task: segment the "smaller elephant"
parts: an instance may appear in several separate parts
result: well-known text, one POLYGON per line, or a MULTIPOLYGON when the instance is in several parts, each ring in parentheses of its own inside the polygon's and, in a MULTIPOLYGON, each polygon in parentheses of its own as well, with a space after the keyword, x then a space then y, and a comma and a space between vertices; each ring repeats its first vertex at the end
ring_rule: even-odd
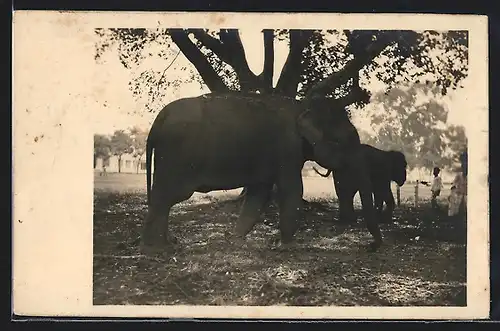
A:
MULTIPOLYGON (((395 204, 393 194, 391 188, 391 181, 396 182, 398 186, 402 186, 406 182, 407 162, 405 156, 402 152, 396 151, 385 151, 366 144, 362 144, 363 151, 369 170, 374 198, 374 206, 379 220, 384 221, 391 221, 395 204), (385 213, 383 210, 383 205, 385 201, 386 207, 385 213)), ((322 174, 317 168, 313 167, 314 171, 323 177, 328 177, 333 171, 333 180, 339 203, 340 220, 345 221, 354 221, 354 214, 353 199, 358 190, 356 179, 357 174, 349 168, 335 169, 329 169, 326 174, 322 174)))

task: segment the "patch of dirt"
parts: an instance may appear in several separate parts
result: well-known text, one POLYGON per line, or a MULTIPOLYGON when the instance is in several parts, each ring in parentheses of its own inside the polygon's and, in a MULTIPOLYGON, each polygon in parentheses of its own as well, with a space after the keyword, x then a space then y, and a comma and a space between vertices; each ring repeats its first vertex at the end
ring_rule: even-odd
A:
POLYGON ((287 252, 274 249, 273 242, 279 236, 277 207, 270 206, 247 240, 247 248, 237 248, 226 240, 225 234, 231 231, 237 218, 241 202, 213 198, 182 203, 172 208, 170 230, 180 241, 177 248, 162 258, 148 258, 140 255, 137 240, 147 211, 146 198, 143 193, 120 193, 96 191, 94 201, 94 230, 93 297, 95 305, 167 305, 171 304, 206 305, 229 305, 370 306, 374 305, 395 306, 466 306, 466 271, 465 228, 463 221, 449 220, 446 216, 433 213, 425 202, 419 210, 404 205, 396 209, 393 223, 381 225, 386 244, 377 253, 368 253, 363 247, 371 238, 360 218, 352 224, 338 222, 337 203, 330 200, 316 200, 305 205, 300 229, 297 234, 298 248, 287 252))

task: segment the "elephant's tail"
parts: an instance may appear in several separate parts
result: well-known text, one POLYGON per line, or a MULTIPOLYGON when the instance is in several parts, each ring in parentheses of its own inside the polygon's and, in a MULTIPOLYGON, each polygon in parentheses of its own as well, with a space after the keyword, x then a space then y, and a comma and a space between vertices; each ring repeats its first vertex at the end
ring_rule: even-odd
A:
POLYGON ((151 137, 151 135, 149 135, 146 141, 146 166, 147 186, 147 199, 148 207, 150 204, 151 186, 151 182, 152 170, 151 172, 152 166, 152 161, 153 145, 151 137))
POLYGON ((313 166, 313 170, 319 175, 326 178, 327 177, 331 174, 332 171, 330 170, 328 170, 326 174, 322 174, 317 168, 313 166))

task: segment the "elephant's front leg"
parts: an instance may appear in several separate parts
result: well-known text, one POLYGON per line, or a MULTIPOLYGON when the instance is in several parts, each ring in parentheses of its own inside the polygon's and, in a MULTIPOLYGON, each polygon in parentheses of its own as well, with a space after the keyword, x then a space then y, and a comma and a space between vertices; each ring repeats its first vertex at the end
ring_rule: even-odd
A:
POLYGON ((235 229, 235 238, 237 242, 242 243, 246 235, 252 230, 262 213, 266 203, 269 201, 272 185, 256 185, 254 186, 247 186, 245 197, 235 229))
POLYGON ((287 169, 280 175, 277 183, 278 193, 278 201, 280 212, 280 225, 281 243, 283 248, 294 246, 294 236, 298 228, 298 222, 302 206, 303 185, 300 167, 297 169, 287 169))
POLYGON ((357 166, 359 170, 358 175, 359 191, 361 199, 363 216, 365 222, 368 230, 375 240, 369 245, 371 251, 375 251, 381 246, 382 242, 382 237, 376 216, 374 210, 373 192, 372 183, 369 174, 368 169, 364 166, 365 162, 357 162, 357 166))

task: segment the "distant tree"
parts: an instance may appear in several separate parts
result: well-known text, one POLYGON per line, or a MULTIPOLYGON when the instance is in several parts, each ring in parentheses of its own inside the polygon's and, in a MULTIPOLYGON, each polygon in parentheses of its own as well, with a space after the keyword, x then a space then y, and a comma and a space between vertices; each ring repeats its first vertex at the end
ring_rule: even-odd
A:
POLYGON ((132 140, 133 154, 136 164, 136 173, 139 173, 140 163, 141 165, 141 159, 144 154, 146 150, 146 141, 148 133, 147 131, 142 129, 138 127, 132 127, 130 130, 130 136, 132 140))
POLYGON ((112 136, 110 142, 111 140, 111 154, 118 157, 118 171, 120 174, 121 170, 122 156, 133 152, 133 141, 129 134, 123 130, 116 130, 112 136))
POLYGON ((96 165, 97 158, 100 158, 104 160, 107 160, 111 154, 111 141, 109 137, 105 135, 98 134, 94 134, 94 168, 96 165))
POLYGON ((440 93, 439 89, 425 84, 413 84, 406 87, 395 88, 386 93, 382 92, 378 93, 373 96, 371 112, 368 116, 372 126, 372 133, 362 132, 361 137, 364 142, 385 150, 393 149, 402 151, 406 155, 409 169, 426 169, 431 171, 434 166, 450 169, 456 167, 460 153, 467 143, 464 127, 447 124, 448 110, 436 100, 440 93))

